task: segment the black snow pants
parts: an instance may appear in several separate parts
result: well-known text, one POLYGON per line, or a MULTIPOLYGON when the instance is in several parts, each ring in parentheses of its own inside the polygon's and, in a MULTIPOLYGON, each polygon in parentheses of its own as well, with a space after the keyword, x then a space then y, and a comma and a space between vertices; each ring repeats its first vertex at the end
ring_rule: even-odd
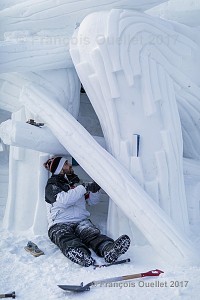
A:
POLYGON ((113 239, 112 239, 105 235, 101 234, 100 230, 88 219, 83 220, 77 223, 59 223, 54 225, 49 229, 48 234, 51 241, 59 247, 62 252, 65 256, 70 249, 74 248, 78 248, 85 249, 89 255, 91 253, 89 249, 90 247, 98 256, 103 257, 103 252, 102 250, 105 245, 109 243, 114 243, 113 239))

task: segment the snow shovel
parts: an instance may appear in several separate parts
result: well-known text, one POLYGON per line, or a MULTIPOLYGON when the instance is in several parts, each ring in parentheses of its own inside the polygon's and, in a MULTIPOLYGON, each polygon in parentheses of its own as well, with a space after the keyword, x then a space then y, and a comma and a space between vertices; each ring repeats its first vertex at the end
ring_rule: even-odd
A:
POLYGON ((84 286, 82 281, 81 285, 59 285, 57 286, 66 291, 76 292, 80 292, 89 291, 91 286, 95 286, 99 284, 101 284, 103 285, 107 283, 121 281, 128 280, 145 277, 152 276, 158 276, 162 273, 164 273, 163 271, 157 269, 153 270, 152 270, 145 273, 141 273, 129 275, 121 276, 118 277, 108 278, 96 281, 93 281, 85 285, 84 286))

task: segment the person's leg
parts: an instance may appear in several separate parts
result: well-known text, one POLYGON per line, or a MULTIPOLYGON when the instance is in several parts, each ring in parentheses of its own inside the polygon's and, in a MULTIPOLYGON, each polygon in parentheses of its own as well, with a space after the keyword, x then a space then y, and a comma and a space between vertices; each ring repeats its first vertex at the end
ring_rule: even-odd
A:
POLYGON ((111 238, 105 235, 101 234, 100 230, 89 220, 87 219, 78 223, 77 227, 76 225, 75 233, 87 247, 91 248, 98 256, 103 257, 104 257, 105 261, 109 263, 116 261, 118 257, 125 253, 128 249, 130 245, 130 239, 127 235, 123 235, 121 236, 115 241, 111 238))
POLYGON ((87 246, 83 243, 82 243, 81 239, 77 237, 74 233, 75 224, 71 223, 67 224, 61 223, 62 224, 57 224, 51 227, 48 232, 49 237, 52 242, 57 245, 65 256, 74 262, 79 264, 83 266, 88 266, 94 264, 94 260, 91 256, 90 257, 91 253, 87 246))
POLYGON ((77 225, 75 231, 75 233, 87 247, 92 249, 98 256, 103 257, 104 255, 103 256, 102 246, 104 245, 113 244, 114 242, 115 241, 111 238, 103 234, 101 234, 100 230, 88 219, 86 219, 76 224, 77 225))

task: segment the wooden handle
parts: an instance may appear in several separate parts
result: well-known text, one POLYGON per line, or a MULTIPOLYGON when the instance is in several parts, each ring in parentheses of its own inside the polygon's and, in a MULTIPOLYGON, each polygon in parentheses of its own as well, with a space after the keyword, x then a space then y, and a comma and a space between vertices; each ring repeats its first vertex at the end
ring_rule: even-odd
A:
POLYGON ((131 275, 122 276, 123 280, 127 280, 131 279, 140 278, 142 277, 142 274, 140 273, 131 275))

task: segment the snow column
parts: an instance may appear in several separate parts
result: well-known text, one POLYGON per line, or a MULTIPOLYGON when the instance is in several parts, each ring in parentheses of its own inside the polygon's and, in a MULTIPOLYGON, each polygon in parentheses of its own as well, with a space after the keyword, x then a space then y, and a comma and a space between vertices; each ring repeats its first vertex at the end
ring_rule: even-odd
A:
MULTIPOLYGON (((71 45, 71 55, 77 71, 86 91, 99 118, 110 153, 130 172, 140 185, 165 212, 179 229, 188 234, 189 224, 183 176, 182 160, 183 156, 183 144, 180 120, 176 99, 176 91, 184 86, 187 78, 181 70, 183 59, 189 59, 194 45, 193 41, 174 31, 173 27, 163 21, 138 12, 117 9, 109 12, 94 13, 85 18, 76 33, 77 45, 71 45), (87 43, 81 42, 87 37, 87 43)), ((109 209, 108 226, 110 232, 117 236, 124 232, 135 232, 132 222, 126 218, 117 204, 111 201, 109 209)), ((125 193, 125 181, 121 193, 121 200, 127 211, 131 208, 127 206, 125 193)), ((144 205, 143 210, 147 209, 144 205)))

